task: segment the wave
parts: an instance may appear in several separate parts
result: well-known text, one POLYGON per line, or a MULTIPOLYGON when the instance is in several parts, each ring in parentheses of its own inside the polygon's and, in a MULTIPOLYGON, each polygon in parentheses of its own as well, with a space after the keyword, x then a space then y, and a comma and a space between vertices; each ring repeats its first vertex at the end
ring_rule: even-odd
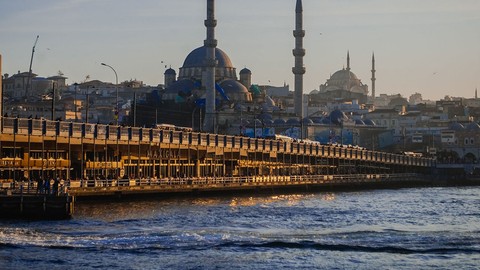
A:
POLYGON ((480 249, 470 248, 444 248, 416 249, 393 246, 380 246, 376 247, 370 246, 350 245, 342 244, 330 244, 318 243, 310 241, 295 242, 273 241, 272 242, 256 243, 237 243, 233 242, 225 243, 219 246, 232 248, 236 247, 254 249, 263 249, 267 248, 274 249, 310 249, 326 251, 358 252, 379 253, 410 254, 480 254, 480 249))

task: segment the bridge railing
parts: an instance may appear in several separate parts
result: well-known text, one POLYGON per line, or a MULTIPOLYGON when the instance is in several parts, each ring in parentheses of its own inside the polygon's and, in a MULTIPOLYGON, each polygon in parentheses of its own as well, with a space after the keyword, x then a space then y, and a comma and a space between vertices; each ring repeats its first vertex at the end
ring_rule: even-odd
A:
POLYGON ((275 152, 289 154, 303 154, 308 155, 318 152, 318 155, 342 159, 359 159, 376 162, 389 163, 395 162, 401 165, 431 167, 433 164, 433 160, 420 157, 412 157, 367 150, 356 150, 354 155, 352 150, 343 146, 315 145, 315 151, 310 143, 293 141, 289 142, 274 140, 215 134, 201 133, 190 131, 161 128, 150 128, 128 127, 109 125, 60 121, 53 121, 42 119, 32 119, 3 117, 3 133, 13 134, 49 136, 51 137, 60 136, 75 138, 119 140, 135 143, 145 142, 162 143, 185 144, 197 146, 230 147, 236 149, 240 149, 262 151, 270 150, 276 146, 275 152))

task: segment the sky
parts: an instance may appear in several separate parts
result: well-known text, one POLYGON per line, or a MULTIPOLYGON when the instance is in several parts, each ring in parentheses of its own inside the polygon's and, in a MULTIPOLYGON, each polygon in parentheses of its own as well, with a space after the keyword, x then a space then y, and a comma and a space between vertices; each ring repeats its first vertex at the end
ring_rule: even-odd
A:
MULTIPOLYGON (((480 0, 303 0, 305 36, 304 40, 305 58, 304 92, 308 93, 326 82, 330 75, 346 66, 346 54, 350 52, 351 71, 371 89, 371 57, 374 52, 376 63, 376 94, 400 94, 405 97, 417 92, 425 99, 437 100, 449 96, 473 98, 476 88, 480 88, 480 0)), ((3 60, 2 73, 14 74, 20 71, 28 71, 32 49, 37 35, 39 39, 35 49, 32 71, 42 77, 57 75, 61 71, 71 84, 93 79, 115 83, 115 76, 112 70, 99 64, 103 62, 116 69, 119 81, 136 79, 148 85, 156 85, 164 82, 163 72, 170 66, 177 71, 192 50, 203 45, 206 34, 204 23, 206 16, 206 0, 200 0, 25 0, 0 0, 0 52, 3 60)), ((252 83, 282 86, 285 82, 293 90, 294 42, 295 0, 217 0, 215 4, 217 21, 216 36, 218 47, 227 53, 238 72, 245 67, 252 70, 252 83)))

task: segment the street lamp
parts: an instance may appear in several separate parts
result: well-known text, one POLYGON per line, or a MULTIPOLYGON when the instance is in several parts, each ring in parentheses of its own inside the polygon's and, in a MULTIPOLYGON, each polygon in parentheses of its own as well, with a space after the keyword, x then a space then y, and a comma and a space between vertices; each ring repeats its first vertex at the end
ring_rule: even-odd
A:
POLYGON ((103 63, 101 63, 101 65, 109 67, 114 72, 116 79, 116 102, 115 111, 116 125, 118 125, 119 111, 119 106, 118 99, 119 101, 118 86, 118 77, 117 73, 113 67, 107 64, 103 63))
POLYGON ((74 91, 75 89, 74 96, 74 102, 75 118, 75 122, 79 121, 78 120, 77 113, 77 95, 78 87, 78 83, 74 83, 74 91))

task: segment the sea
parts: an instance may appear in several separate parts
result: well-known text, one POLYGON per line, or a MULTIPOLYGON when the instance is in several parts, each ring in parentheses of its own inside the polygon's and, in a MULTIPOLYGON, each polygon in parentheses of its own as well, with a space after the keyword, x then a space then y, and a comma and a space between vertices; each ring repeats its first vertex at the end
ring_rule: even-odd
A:
POLYGON ((234 195, 204 197, 150 198, 146 200, 77 202, 74 216, 71 220, 44 221, 0 220, 0 269, 240 269, 480 269, 480 187, 430 187, 426 188, 413 188, 349 191, 234 195))

